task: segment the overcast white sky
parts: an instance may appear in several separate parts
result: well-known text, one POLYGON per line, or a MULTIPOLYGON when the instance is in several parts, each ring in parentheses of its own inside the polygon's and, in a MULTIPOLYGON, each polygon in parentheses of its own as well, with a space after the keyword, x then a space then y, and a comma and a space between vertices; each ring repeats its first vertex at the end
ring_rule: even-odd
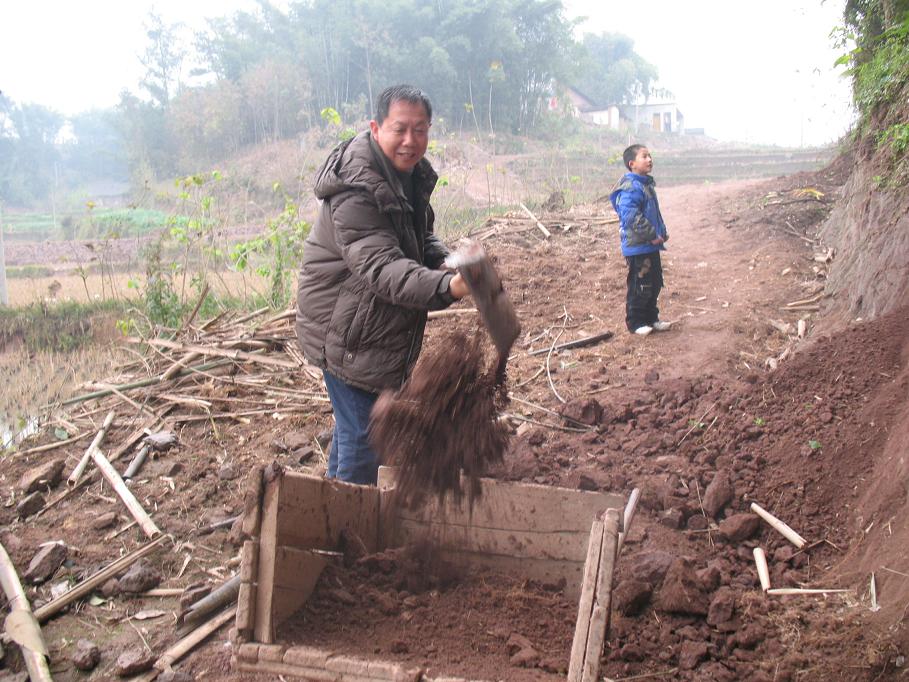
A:
MULTIPOLYGON (((831 143, 846 131, 852 119, 849 84, 832 65, 838 55, 828 34, 841 20, 843 0, 764 0, 755 3, 738 0, 563 0, 568 17, 588 16, 580 31, 623 33, 634 39, 636 51, 658 68, 661 86, 674 92, 688 127, 702 127, 715 138, 792 146, 831 143)), ((115 104, 123 87, 135 90, 142 70, 137 58, 144 46, 143 21, 153 5, 167 22, 181 21, 194 28, 203 27, 203 18, 255 7, 253 0, 81 0, 6 0, 0 3, 0 90, 17 102, 37 102, 68 113, 115 104)))

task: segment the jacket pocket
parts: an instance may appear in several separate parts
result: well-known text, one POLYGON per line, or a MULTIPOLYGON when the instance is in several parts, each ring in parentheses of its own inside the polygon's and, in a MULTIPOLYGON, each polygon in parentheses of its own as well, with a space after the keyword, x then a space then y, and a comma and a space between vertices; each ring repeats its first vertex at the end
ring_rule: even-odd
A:
POLYGON ((657 236, 656 230, 652 223, 646 218, 642 212, 638 212, 633 218, 626 232, 626 246, 638 246, 651 243, 657 236))
POLYGON ((365 293, 358 302, 355 314, 351 322, 345 342, 345 347, 348 352, 355 352, 358 350, 364 329, 371 315, 375 299, 374 295, 365 293))

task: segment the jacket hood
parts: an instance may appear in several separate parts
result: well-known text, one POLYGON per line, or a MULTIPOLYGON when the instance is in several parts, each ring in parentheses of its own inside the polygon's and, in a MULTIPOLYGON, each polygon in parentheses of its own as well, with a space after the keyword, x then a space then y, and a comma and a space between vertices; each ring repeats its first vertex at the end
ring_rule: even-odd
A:
MULTIPOLYGON (((408 203, 402 186, 392 166, 372 139, 371 133, 367 130, 340 144, 334 148, 317 174, 314 192, 318 199, 323 200, 346 191, 365 191, 373 195, 380 210, 386 213, 401 212, 408 203)), ((430 163, 423 157, 414 169, 414 187, 422 196, 427 204, 438 178, 430 163)))

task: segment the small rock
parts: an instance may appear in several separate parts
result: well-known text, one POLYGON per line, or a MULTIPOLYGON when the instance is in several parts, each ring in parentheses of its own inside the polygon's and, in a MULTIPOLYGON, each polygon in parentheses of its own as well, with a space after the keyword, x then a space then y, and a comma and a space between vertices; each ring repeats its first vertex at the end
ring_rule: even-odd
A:
POLYGON ((724 587, 718 590, 710 604, 706 620, 709 625, 716 625, 730 621, 733 617, 735 604, 735 594, 732 589, 724 587))
POLYGON ((657 608, 667 612, 705 616, 708 611, 709 603, 707 594, 695 577, 692 563, 688 560, 679 558, 672 563, 665 577, 656 602, 657 608))
POLYGON ((716 518, 719 513, 734 498, 734 490, 728 471, 718 471, 705 491, 703 501, 703 507, 706 513, 711 517, 716 518))
POLYGON ((699 663, 707 658, 708 650, 707 643, 702 641, 686 641, 681 644, 678 661, 679 667, 683 670, 692 670, 697 667, 699 663))
POLYGON ((689 517, 686 524, 687 529, 700 531, 708 529, 708 521, 701 513, 696 513, 689 517))
POLYGON ((123 677, 131 676, 151 669, 155 661, 155 655, 143 647, 129 650, 121 654, 116 661, 116 671, 118 676, 123 677))
POLYGON ((632 559, 630 569, 630 574, 635 576, 639 579, 648 583, 655 589, 661 585, 673 561, 672 555, 664 551, 656 550, 639 554, 632 559))
POLYGON ((220 468, 218 473, 219 479, 227 481, 234 480, 238 478, 240 474, 236 467, 231 464, 225 464, 220 468))
POLYGON ((630 579, 621 581, 612 593, 613 607, 620 613, 626 616, 635 616, 641 612, 649 601, 653 590, 652 586, 648 583, 640 580, 630 579))
POLYGON ((404 654, 409 653, 410 650, 408 645, 405 641, 401 640, 396 640, 391 644, 390 649, 391 653, 396 654, 404 654))
POLYGON ((156 451, 163 451, 168 449, 176 443, 177 439, 176 434, 171 431, 165 430, 147 435, 143 440, 143 442, 149 445, 156 451))
POLYGON ((706 591, 711 592, 715 590, 720 584, 722 577, 721 572, 717 566, 713 565, 709 565, 709 566, 696 572, 696 576, 706 591))
POLYGON ((561 408, 561 415, 566 421, 575 422, 588 425, 597 425, 602 421, 604 412, 601 404, 593 398, 580 398, 570 401, 561 408))
POLYGON ((657 383, 660 379, 660 375, 658 371, 654 369, 652 369, 645 373, 643 380, 645 384, 650 385, 657 383))
POLYGON ((61 481, 65 463, 64 459, 60 459, 50 461, 27 472, 21 477, 18 486, 21 491, 27 494, 55 487, 61 481))
POLYGON ((510 634, 510 636, 505 645, 507 651, 510 656, 512 656, 523 649, 533 649, 533 646, 529 639, 517 633, 510 634))
POLYGON ((121 577, 118 580, 120 591, 124 593, 138 594, 157 587, 162 582, 162 576, 160 572, 144 559, 140 559, 121 577))
POLYGON ((184 465, 180 462, 173 462, 167 471, 166 475, 171 478, 176 476, 181 473, 184 469, 184 465))
POLYGON ((643 649, 639 645, 631 643, 623 646, 616 653, 616 659, 624 661, 640 661, 645 659, 646 655, 643 649))
POLYGON ((766 634, 764 630, 760 625, 750 623, 733 635, 732 640, 744 649, 753 649, 766 638, 766 634))
POLYGON ((98 515, 91 523, 92 528, 96 530, 101 530, 113 526, 116 522, 118 518, 118 514, 112 511, 98 515))
POLYGON ((748 539, 754 536, 757 532, 760 526, 760 520, 756 515, 748 513, 742 513, 730 516, 722 521, 719 525, 719 533, 728 543, 737 543, 748 539))
POLYGON ((156 678, 158 682, 194 682, 195 678, 187 673, 174 671, 173 669, 169 669, 156 678))
POLYGON ((512 666, 519 667, 532 668, 536 666, 540 659, 540 654, 534 649, 532 647, 522 649, 511 656, 510 663, 512 666))
POLYGON ((111 578, 103 584, 100 590, 102 596, 109 599, 120 594, 120 589, 118 580, 115 578, 111 578))
POLYGON ((328 447, 332 439, 333 433, 333 429, 326 429, 317 433, 316 439, 319 445, 323 450, 327 450, 328 447))
POLYGON ((85 671, 93 670, 100 662, 101 654, 100 650, 94 642, 84 639, 79 639, 76 645, 76 648, 71 657, 71 661, 78 670, 85 671))
POLYGON ((18 502, 16 509, 18 518, 23 519, 36 513, 45 507, 45 500, 41 492, 36 491, 27 495, 18 502))
POLYGON ((34 584, 43 583, 55 573, 63 563, 68 555, 68 549, 65 543, 61 542, 53 542, 43 546, 32 559, 26 572, 23 577, 28 581, 34 584))
POLYGON ((314 457, 315 453, 315 449, 310 446, 304 446, 306 447, 299 448, 292 451, 293 456, 299 464, 304 464, 314 457))
POLYGON ((660 524, 671 529, 677 530, 681 528, 684 522, 684 513, 679 509, 675 508, 671 508, 660 512, 659 517, 660 524))

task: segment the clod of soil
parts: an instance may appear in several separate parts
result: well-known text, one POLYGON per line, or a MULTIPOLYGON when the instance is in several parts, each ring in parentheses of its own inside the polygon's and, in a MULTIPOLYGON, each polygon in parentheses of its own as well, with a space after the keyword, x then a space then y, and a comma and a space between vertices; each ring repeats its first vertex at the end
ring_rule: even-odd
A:
POLYGON ((411 376, 400 391, 382 393, 373 410, 370 429, 371 441, 382 461, 399 467, 397 490, 401 504, 412 504, 430 494, 435 494, 441 502, 448 494, 459 504, 465 492, 462 487, 461 470, 469 482, 468 497, 472 501, 480 492, 478 477, 492 465, 501 462, 508 440, 508 428, 496 418, 507 399, 504 385, 497 385, 494 367, 486 369, 482 335, 453 332, 436 343, 418 362, 411 376))

